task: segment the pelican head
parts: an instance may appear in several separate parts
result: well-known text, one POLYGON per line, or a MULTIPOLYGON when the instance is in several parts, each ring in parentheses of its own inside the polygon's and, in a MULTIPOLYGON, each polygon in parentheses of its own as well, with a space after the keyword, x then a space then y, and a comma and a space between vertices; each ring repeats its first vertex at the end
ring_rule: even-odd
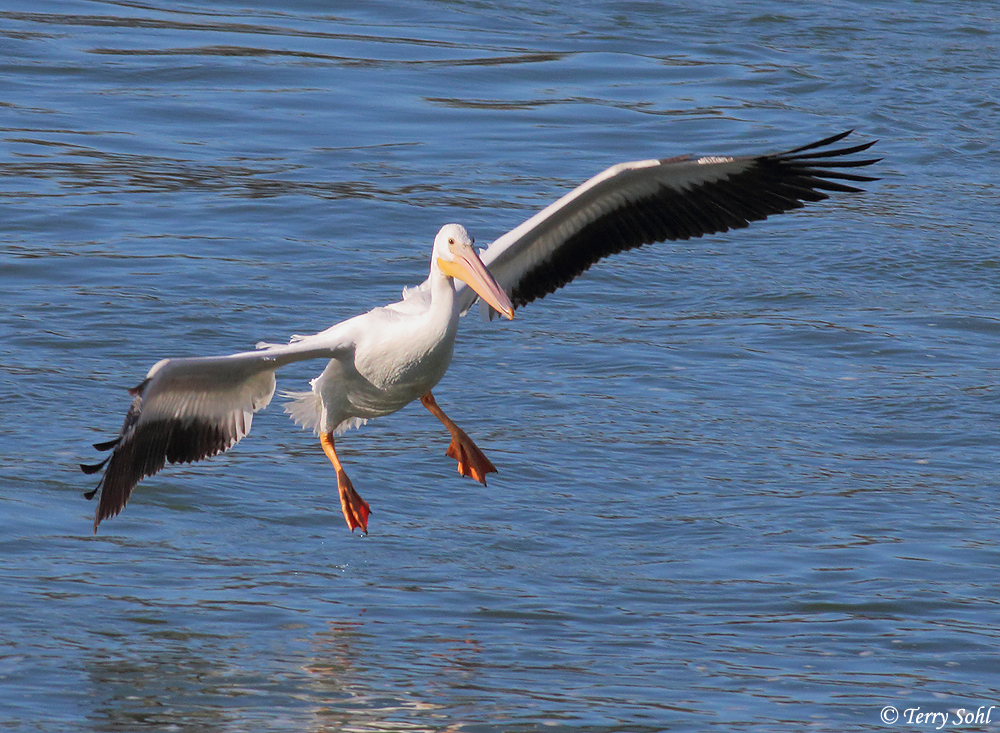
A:
POLYGON ((459 279, 467 284, 487 303, 509 319, 513 319, 513 307, 502 287, 496 282, 472 247, 474 241, 463 226, 456 224, 446 224, 435 237, 431 268, 436 267, 446 276, 459 279))

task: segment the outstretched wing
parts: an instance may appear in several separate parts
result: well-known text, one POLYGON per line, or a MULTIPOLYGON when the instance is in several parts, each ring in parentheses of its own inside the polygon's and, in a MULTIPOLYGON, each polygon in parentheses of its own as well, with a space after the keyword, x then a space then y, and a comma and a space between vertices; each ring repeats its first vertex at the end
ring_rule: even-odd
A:
POLYGON ((339 358, 351 347, 332 330, 302 339, 289 345, 219 357, 167 359, 155 364, 142 383, 129 391, 133 398, 118 438, 94 445, 99 450, 113 451, 103 462, 90 465, 80 464, 87 475, 106 469, 96 488, 84 495, 90 500, 100 490, 100 499, 95 512, 94 532, 102 520, 115 516, 123 509, 138 482, 162 469, 166 463, 185 463, 203 459, 227 450, 249 433, 254 413, 269 404, 275 389, 275 370, 289 362, 315 358, 339 358))
MULTIPOLYGON (((492 243, 482 254, 482 259, 500 285, 504 288, 517 308, 566 285, 600 259, 625 250, 660 241, 684 239, 745 227, 751 222, 827 198, 825 191, 858 192, 862 189, 838 181, 865 182, 877 179, 842 170, 867 166, 879 160, 848 157, 869 149, 875 141, 842 148, 830 148, 852 132, 848 131, 783 153, 738 157, 683 157, 622 163, 605 170, 492 243)), ((467 286, 459 295, 462 311, 471 306, 477 295, 467 286)))

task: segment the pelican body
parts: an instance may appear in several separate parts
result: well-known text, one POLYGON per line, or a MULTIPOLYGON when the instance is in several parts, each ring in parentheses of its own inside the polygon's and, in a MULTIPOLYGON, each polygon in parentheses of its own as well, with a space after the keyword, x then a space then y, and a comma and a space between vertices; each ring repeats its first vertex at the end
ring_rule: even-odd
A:
POLYGON ((835 179, 857 182, 876 179, 843 170, 878 162, 850 156, 870 148, 874 142, 830 149, 851 131, 785 152, 743 157, 683 157, 618 164, 591 179, 498 239, 480 255, 473 248, 473 239, 460 224, 445 224, 434 239, 429 275, 421 285, 405 290, 402 301, 374 309, 310 336, 294 336, 288 345, 258 344, 257 350, 225 356, 165 359, 154 365, 141 383, 130 391, 133 399, 118 437, 94 446, 111 454, 100 463, 80 466, 85 473, 105 472, 87 499, 101 491, 93 526, 123 510, 136 484, 171 463, 193 462, 226 451, 249 433, 254 413, 268 405, 276 389, 275 372, 285 364, 308 359, 327 359, 326 366, 307 392, 287 392, 285 409, 296 423, 314 431, 335 470, 342 509, 348 527, 366 533, 370 508, 354 488, 337 455, 333 439, 343 431, 395 412, 418 398, 452 436, 446 454, 457 461, 459 473, 483 483, 496 469, 466 433, 441 410, 431 392, 450 366, 460 317, 479 299, 483 315, 513 318, 514 310, 565 285, 604 256, 642 245, 730 230, 828 197, 824 191, 855 192, 862 190, 835 179))

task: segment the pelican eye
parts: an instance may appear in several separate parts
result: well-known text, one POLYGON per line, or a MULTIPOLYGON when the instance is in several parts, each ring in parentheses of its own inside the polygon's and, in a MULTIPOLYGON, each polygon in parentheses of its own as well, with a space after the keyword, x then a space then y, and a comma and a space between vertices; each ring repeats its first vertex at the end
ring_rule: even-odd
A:
POLYGON ((453 238, 449 238, 448 240, 448 244, 450 245, 454 245, 455 243, 455 239, 453 238))

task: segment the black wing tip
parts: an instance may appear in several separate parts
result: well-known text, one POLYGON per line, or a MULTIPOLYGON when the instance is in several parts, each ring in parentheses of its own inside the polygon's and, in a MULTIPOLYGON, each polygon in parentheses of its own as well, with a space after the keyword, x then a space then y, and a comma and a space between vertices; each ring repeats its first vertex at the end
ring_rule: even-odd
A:
POLYGON ((79 464, 85 474, 94 474, 106 467, 105 473, 94 490, 83 494, 88 500, 100 493, 94 524, 95 532, 102 521, 116 516, 124 510, 134 489, 141 480, 158 472, 167 464, 189 463, 211 457, 230 449, 247 431, 243 423, 205 419, 181 420, 174 418, 153 420, 139 425, 137 407, 133 405, 119 438, 94 445, 100 450, 113 450, 107 458, 97 464, 79 464))
POLYGON ((87 475, 92 475, 100 471, 107 463, 109 459, 105 459, 95 464, 88 464, 80 463, 79 466, 82 472, 87 475))
POLYGON ((103 520, 112 518, 116 516, 126 507, 123 503, 120 507, 114 508, 113 506, 103 507, 99 504, 95 512, 95 517, 93 527, 93 534, 97 535, 98 527, 103 520))
POLYGON ((121 487, 112 487, 113 490, 109 492, 105 476, 93 490, 85 493, 84 496, 89 500, 100 492, 100 497, 94 515, 93 531, 95 535, 99 526, 103 520, 115 517, 125 509, 131 494, 134 485, 124 492, 121 491, 121 487))
POLYGON ((843 183, 837 183, 836 180, 863 183, 878 181, 879 177, 840 170, 846 168, 861 168, 879 163, 884 158, 852 158, 846 157, 867 151, 877 143, 878 139, 838 148, 829 148, 855 132, 851 129, 815 142, 777 154, 760 156, 757 160, 761 165, 776 164, 786 169, 786 173, 799 178, 799 183, 826 198, 820 191, 830 191, 840 193, 863 193, 865 189, 843 183))
POLYGON ((105 451, 110 450, 118 445, 121 439, 120 436, 110 440, 92 444, 94 448, 99 451, 105 451))
MULTIPOLYGON (((779 155, 790 155, 833 145, 850 136, 855 132, 855 128, 851 128, 847 130, 824 138, 783 152, 779 155)), ((877 140, 862 144, 864 147, 860 149, 865 149, 874 145, 877 140)))
MULTIPOLYGON (((847 156, 867 151, 879 142, 877 138, 869 141, 834 149, 829 148, 852 134, 855 129, 851 129, 814 142, 775 154, 761 156, 765 158, 773 158, 798 161, 807 160, 822 160, 830 158, 847 156), (808 153, 804 151, 815 151, 808 153)), ((881 158, 874 159, 845 161, 830 161, 823 164, 830 166, 860 166, 869 165, 879 162, 881 158)))

